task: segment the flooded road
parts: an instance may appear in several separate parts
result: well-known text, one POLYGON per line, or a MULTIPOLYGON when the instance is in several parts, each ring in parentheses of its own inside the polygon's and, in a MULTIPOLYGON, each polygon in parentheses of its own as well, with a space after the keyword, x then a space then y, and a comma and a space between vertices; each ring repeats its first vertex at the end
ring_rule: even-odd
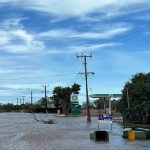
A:
MULTIPOLYGON (((90 133, 97 129, 98 125, 96 116, 92 118, 92 125, 87 125, 86 121, 86 117, 59 117, 54 115, 48 114, 49 115, 43 114, 36 114, 37 119, 41 121, 36 121, 32 114, 24 113, 0 113, 0 150, 89 150, 87 149, 94 150, 100 149, 107 150, 150 150, 150 141, 146 140, 147 141, 141 140, 137 140, 133 142, 129 142, 128 140, 122 138, 122 126, 116 123, 113 123, 113 129, 109 136, 109 142, 97 142, 91 141, 89 137, 90 133), (44 124, 41 120, 46 121, 50 119, 54 120, 55 124, 44 124)), ((100 126, 100 129, 105 128, 110 129, 110 126, 108 124, 104 126, 100 126)))

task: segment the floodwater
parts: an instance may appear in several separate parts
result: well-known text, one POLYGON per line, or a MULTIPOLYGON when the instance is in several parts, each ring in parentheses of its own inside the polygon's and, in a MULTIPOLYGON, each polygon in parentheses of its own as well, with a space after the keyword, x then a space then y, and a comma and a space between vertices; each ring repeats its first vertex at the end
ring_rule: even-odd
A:
MULTIPOLYGON (((86 121, 86 117, 60 117, 55 115, 49 114, 48 115, 44 114, 36 114, 36 116, 39 121, 36 121, 33 115, 28 113, 0 113, 0 150, 96 150, 100 149, 105 150, 150 150, 150 140, 137 140, 133 142, 130 142, 126 139, 122 139, 122 126, 113 122, 112 131, 109 135, 109 142, 95 142, 90 140, 89 136, 95 129, 96 131, 98 126, 96 117, 92 117, 92 125, 87 125, 86 121), (42 120, 46 121, 52 118, 55 122, 55 124, 43 124, 42 120)), ((110 129, 110 124, 102 125, 101 124, 100 129, 110 129)))

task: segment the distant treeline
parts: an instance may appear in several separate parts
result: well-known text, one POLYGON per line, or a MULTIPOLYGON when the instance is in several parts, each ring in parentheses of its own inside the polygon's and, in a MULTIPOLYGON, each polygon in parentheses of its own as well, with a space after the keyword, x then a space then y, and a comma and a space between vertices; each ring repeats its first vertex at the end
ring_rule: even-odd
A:
MULTIPOLYGON (((31 104, 13 105, 15 104, 7 103, 9 104, 4 104, 2 105, 1 103, 0 108, 0 112, 25 112, 30 113, 28 112, 41 113, 45 113, 46 111, 46 109, 40 105, 36 104, 31 105, 31 104)), ((50 113, 57 113, 57 110, 61 108, 47 108, 47 111, 50 113)))

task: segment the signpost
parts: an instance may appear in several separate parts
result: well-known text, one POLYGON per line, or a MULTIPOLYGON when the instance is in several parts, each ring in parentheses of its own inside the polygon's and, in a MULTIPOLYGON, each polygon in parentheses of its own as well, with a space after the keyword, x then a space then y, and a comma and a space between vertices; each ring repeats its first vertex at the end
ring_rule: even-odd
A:
POLYGON ((111 125, 111 132, 112 130, 112 115, 110 114, 99 114, 98 117, 98 131, 93 131, 95 132, 90 134, 90 139, 97 141, 108 141, 109 139, 109 133, 107 129, 105 129, 99 130, 99 124, 104 124, 105 126, 105 123, 110 123, 111 125))
POLYGON ((110 114, 99 114, 98 117, 98 131, 99 129, 99 124, 103 124, 107 123, 111 124, 111 132, 112 130, 112 115, 110 114))
POLYGON ((72 115, 79 115, 80 111, 79 110, 78 95, 79 94, 71 94, 71 111, 72 115))
POLYGON ((72 94, 71 97, 71 102, 78 101, 78 95, 76 94, 72 94))

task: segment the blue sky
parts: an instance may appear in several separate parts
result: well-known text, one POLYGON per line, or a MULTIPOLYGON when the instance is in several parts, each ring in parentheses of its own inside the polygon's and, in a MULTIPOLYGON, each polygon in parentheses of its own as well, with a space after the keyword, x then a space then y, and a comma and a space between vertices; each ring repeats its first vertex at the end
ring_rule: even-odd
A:
POLYGON ((95 75, 89 75, 89 94, 104 93, 120 93, 125 83, 130 79, 133 74, 140 72, 149 72, 150 64, 149 62, 150 58, 150 0, 104 0, 44 0, 40 1, 34 0, 0 0, 0 103, 16 103, 16 97, 20 99, 24 96, 26 96, 24 101, 29 102, 30 98, 30 90, 33 90, 34 101, 36 101, 43 96, 42 90, 45 83, 49 84, 48 90, 49 90, 48 96, 51 96, 52 89, 56 86, 70 86, 75 82, 82 85, 79 99, 81 103, 85 101, 85 87, 84 76, 77 74, 84 71, 82 60, 76 58, 76 53, 80 54, 83 53, 88 54, 92 53, 93 57, 88 62, 88 70, 95 72, 95 75))

